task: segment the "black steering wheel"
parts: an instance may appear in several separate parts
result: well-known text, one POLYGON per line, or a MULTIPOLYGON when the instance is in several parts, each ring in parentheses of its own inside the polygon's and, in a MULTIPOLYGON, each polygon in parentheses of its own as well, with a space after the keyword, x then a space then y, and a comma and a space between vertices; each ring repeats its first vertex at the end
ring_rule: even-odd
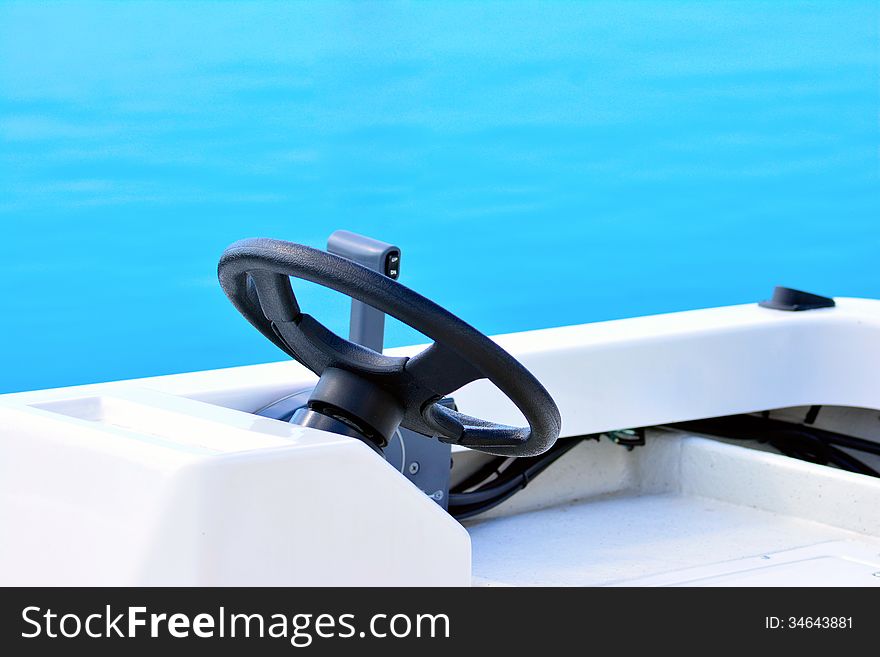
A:
POLYGON ((559 410, 548 392, 526 368, 488 337, 436 304, 390 278, 347 259, 303 245, 278 240, 257 238, 238 241, 226 248, 217 267, 221 287, 239 312, 270 341, 321 377, 309 402, 309 408, 340 420, 382 448, 399 425, 440 440, 501 456, 535 456, 549 449, 558 438, 561 422, 559 410), (434 340, 433 344, 412 358, 386 356, 341 338, 300 309, 290 284, 290 277, 301 278, 337 291, 387 313, 434 340), (527 419, 528 427, 507 426, 465 415, 436 402, 469 382, 485 378, 494 383, 516 406, 527 419))

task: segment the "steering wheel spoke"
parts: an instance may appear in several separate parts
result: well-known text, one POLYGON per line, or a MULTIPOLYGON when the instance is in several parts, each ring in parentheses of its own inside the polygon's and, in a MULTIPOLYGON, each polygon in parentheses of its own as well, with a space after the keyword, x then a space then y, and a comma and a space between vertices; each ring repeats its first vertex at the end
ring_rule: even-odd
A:
POLYGON ((438 404, 433 404, 425 409, 424 418, 429 426, 436 429, 442 440, 456 444, 477 449, 488 448, 516 448, 522 446, 528 439, 528 429, 494 423, 468 415, 438 404))
POLYGON ((436 342, 411 359, 406 364, 405 369, 421 387, 428 389, 438 396, 445 396, 454 392, 469 383, 486 377, 474 366, 460 356, 454 351, 436 342))

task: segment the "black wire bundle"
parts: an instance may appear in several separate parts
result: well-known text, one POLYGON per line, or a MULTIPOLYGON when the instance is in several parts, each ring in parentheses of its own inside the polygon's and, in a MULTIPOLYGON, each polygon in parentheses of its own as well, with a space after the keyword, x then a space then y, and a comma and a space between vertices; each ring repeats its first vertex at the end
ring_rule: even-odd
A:
MULTIPOLYGON (((676 430, 736 440, 755 440, 769 445, 784 455, 822 465, 832 465, 844 470, 880 478, 879 472, 845 450, 880 455, 880 444, 871 441, 826 430, 803 424, 798 424, 752 415, 732 416, 677 423, 667 427, 676 430)), ((456 519, 463 520, 484 512, 500 504, 527 486, 530 481, 583 440, 599 438, 595 435, 560 440, 550 450, 539 456, 527 458, 496 457, 451 489, 449 497, 449 511, 456 519)))
POLYGON ((593 436, 580 437, 560 440, 549 450, 539 456, 523 458, 496 457, 450 490, 448 510, 458 520, 469 518, 497 506, 528 485, 528 483, 558 459, 582 441, 593 436))
POLYGON ((669 428, 730 439, 753 440, 768 444, 784 455, 822 465, 833 465, 844 470, 880 478, 880 473, 841 448, 880 455, 880 444, 870 441, 801 424, 796 424, 754 415, 738 415, 673 424, 669 428))

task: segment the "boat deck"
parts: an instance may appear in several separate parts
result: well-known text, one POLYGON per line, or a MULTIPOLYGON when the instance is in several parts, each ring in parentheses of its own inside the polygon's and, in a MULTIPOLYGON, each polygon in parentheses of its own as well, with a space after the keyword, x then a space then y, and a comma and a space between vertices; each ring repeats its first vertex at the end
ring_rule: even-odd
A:
POLYGON ((877 480, 709 439, 656 433, 645 447, 630 452, 609 443, 586 443, 573 452, 569 463, 558 462, 521 494, 525 499, 507 502, 487 517, 468 522, 472 540, 474 584, 482 585, 795 585, 880 586, 880 519, 860 517, 858 509, 876 509, 880 496, 880 484, 877 480))

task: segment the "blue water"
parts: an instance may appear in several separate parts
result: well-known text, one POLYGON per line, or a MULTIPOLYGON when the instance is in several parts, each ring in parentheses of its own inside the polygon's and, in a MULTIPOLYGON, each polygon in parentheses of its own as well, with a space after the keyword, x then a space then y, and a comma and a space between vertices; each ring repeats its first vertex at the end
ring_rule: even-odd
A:
MULTIPOLYGON (((0 392, 279 360, 281 354, 238 316, 215 283, 216 260, 227 243, 244 236, 274 236, 321 246, 332 229, 343 227, 399 243, 404 250, 402 281, 438 301, 488 334, 759 300, 779 283, 827 294, 880 297, 880 122, 879 3, 827 3, 328 4, 239 3, 73 4, 0 3, 0 222, 3 244, 0 272, 0 392)), ((301 291, 306 309, 343 332, 347 313, 346 301, 310 288, 301 291)), ((388 343, 401 344, 418 338, 399 326, 391 326, 388 343)))

